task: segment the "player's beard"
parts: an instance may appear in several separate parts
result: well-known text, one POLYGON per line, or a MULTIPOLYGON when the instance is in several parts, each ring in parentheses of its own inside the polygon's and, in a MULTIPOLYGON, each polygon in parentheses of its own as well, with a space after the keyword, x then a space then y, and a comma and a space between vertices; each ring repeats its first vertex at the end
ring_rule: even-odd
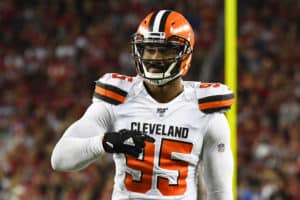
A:
POLYGON ((148 61, 144 62, 144 63, 148 72, 153 73, 165 73, 168 69, 168 68, 171 64, 173 62, 167 61, 148 61))

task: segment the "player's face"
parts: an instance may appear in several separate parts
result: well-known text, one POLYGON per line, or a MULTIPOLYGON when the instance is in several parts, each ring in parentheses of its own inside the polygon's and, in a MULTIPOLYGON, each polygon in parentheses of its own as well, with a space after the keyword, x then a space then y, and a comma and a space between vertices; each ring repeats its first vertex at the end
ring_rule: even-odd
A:
POLYGON ((143 53, 143 59, 148 60, 146 67, 147 67, 148 72, 155 73, 161 73, 165 71, 165 67, 170 65, 174 60, 178 54, 179 52, 179 50, 175 48, 170 48, 163 46, 145 46, 143 53))
POLYGON ((175 58, 178 53, 178 50, 174 48, 170 48, 157 46, 146 46, 144 50, 144 53, 143 58, 146 59, 170 59, 175 58))

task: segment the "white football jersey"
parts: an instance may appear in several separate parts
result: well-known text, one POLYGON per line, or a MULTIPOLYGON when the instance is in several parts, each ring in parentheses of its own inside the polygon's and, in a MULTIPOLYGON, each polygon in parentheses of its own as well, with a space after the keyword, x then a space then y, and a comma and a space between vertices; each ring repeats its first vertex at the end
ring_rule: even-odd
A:
MULTIPOLYGON (((96 82, 95 92, 93 98, 94 102, 99 101, 104 101, 110 114, 111 122, 106 131, 118 131, 122 129, 128 129, 140 131, 156 139, 154 143, 146 142, 144 150, 138 158, 121 154, 114 154, 114 158, 116 169, 115 182, 113 194, 113 199, 185 199, 187 200, 196 199, 197 195, 197 170, 202 154, 203 142, 207 127, 213 115, 209 113, 219 112, 223 112, 230 108, 233 101, 233 95, 231 90, 225 85, 218 83, 209 83, 191 82, 183 81, 184 91, 170 102, 166 103, 160 103, 153 99, 148 93, 143 84, 143 80, 139 77, 132 77, 116 74, 106 74, 96 82)), ((222 151, 222 144, 218 150, 222 151)))

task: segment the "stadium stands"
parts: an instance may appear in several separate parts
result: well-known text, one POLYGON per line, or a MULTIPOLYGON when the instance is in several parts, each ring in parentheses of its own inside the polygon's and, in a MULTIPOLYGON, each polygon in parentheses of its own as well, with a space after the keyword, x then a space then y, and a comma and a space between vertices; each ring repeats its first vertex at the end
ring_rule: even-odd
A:
MULTIPOLYGON (((70 0, 30 0, 26 1, 16 0, 2 0, 0 4, 0 180, 0 199, 26 199, 103 200, 110 199, 113 181, 113 171, 114 165, 110 156, 106 156, 80 173, 61 173, 53 172, 50 166, 50 157, 53 146, 68 125, 82 114, 91 101, 94 81, 105 72, 116 72, 134 74, 134 67, 129 52, 129 37, 134 32, 140 19, 150 10, 164 8, 171 8, 185 13, 195 29, 197 41, 192 71, 197 69, 214 43, 216 26, 216 19, 222 8, 220 1, 213 0, 197 1, 189 1, 126 0, 122 1, 70 0)), ((239 83, 238 91, 239 101, 238 133, 239 171, 238 196, 240 200, 269 199, 300 199, 300 72, 300 40, 299 35, 300 1, 289 0, 281 1, 274 0, 254 1, 240 0, 239 5, 239 83)), ((186 79, 197 80, 198 74, 192 72, 186 79)), ((214 73, 210 80, 216 80, 223 75, 214 73)))
MULTIPOLYGON (((42 1, 32 0, 25 1, 17 0, 5 0, 0 2, 0 87, 1 91, 0 104, 0 199, 8 200, 17 199, 44 199, 55 200, 62 199, 69 200, 99 199, 103 200, 111 198, 113 166, 112 158, 108 156, 79 173, 62 173, 54 172, 50 166, 50 157, 53 146, 63 132, 66 126, 81 116, 86 108, 90 103, 95 80, 106 72, 114 72, 134 74, 135 70, 129 52, 129 45, 130 35, 136 31, 137 24, 149 10, 165 8, 171 8, 185 13, 195 28, 196 34, 214 30, 214 21, 219 9, 218 4, 199 3, 191 1, 173 3, 169 1, 159 4, 155 1, 139 1, 133 0, 119 1, 113 0, 109 1, 49 0, 42 1), (208 26, 203 30, 200 26, 204 18, 208 26)), ((212 42, 207 42, 202 38, 202 42, 207 49, 212 42)))

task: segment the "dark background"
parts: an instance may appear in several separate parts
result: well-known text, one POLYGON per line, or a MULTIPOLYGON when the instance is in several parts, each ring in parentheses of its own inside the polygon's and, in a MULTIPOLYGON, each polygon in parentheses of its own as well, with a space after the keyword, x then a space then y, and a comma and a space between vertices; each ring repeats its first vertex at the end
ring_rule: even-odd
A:
MULTIPOLYGON (((80 117, 91 102, 95 79, 107 72, 114 72, 135 75, 135 68, 129 52, 129 42, 131 34, 135 32, 139 23, 150 11, 160 9, 173 9, 182 13, 191 23, 195 30, 196 42, 191 71, 184 80, 207 81, 223 81, 224 54, 223 49, 223 3, 217 0, 187 1, 159 0, 112 0, 108 1, 84 0, 40 0, 1 0, 0 5, 0 187, 0 199, 62 200, 103 200, 110 199, 113 182, 114 165, 110 156, 105 157, 79 173, 66 173, 54 172, 50 166, 50 157, 53 147, 67 126, 80 117)), ((299 118, 300 114, 300 43, 299 36, 300 0, 251 0, 240 0, 238 8, 239 23, 238 42, 239 49, 238 74, 238 150, 239 154, 238 195, 240 200, 269 199, 300 199, 300 122, 299 118)))

